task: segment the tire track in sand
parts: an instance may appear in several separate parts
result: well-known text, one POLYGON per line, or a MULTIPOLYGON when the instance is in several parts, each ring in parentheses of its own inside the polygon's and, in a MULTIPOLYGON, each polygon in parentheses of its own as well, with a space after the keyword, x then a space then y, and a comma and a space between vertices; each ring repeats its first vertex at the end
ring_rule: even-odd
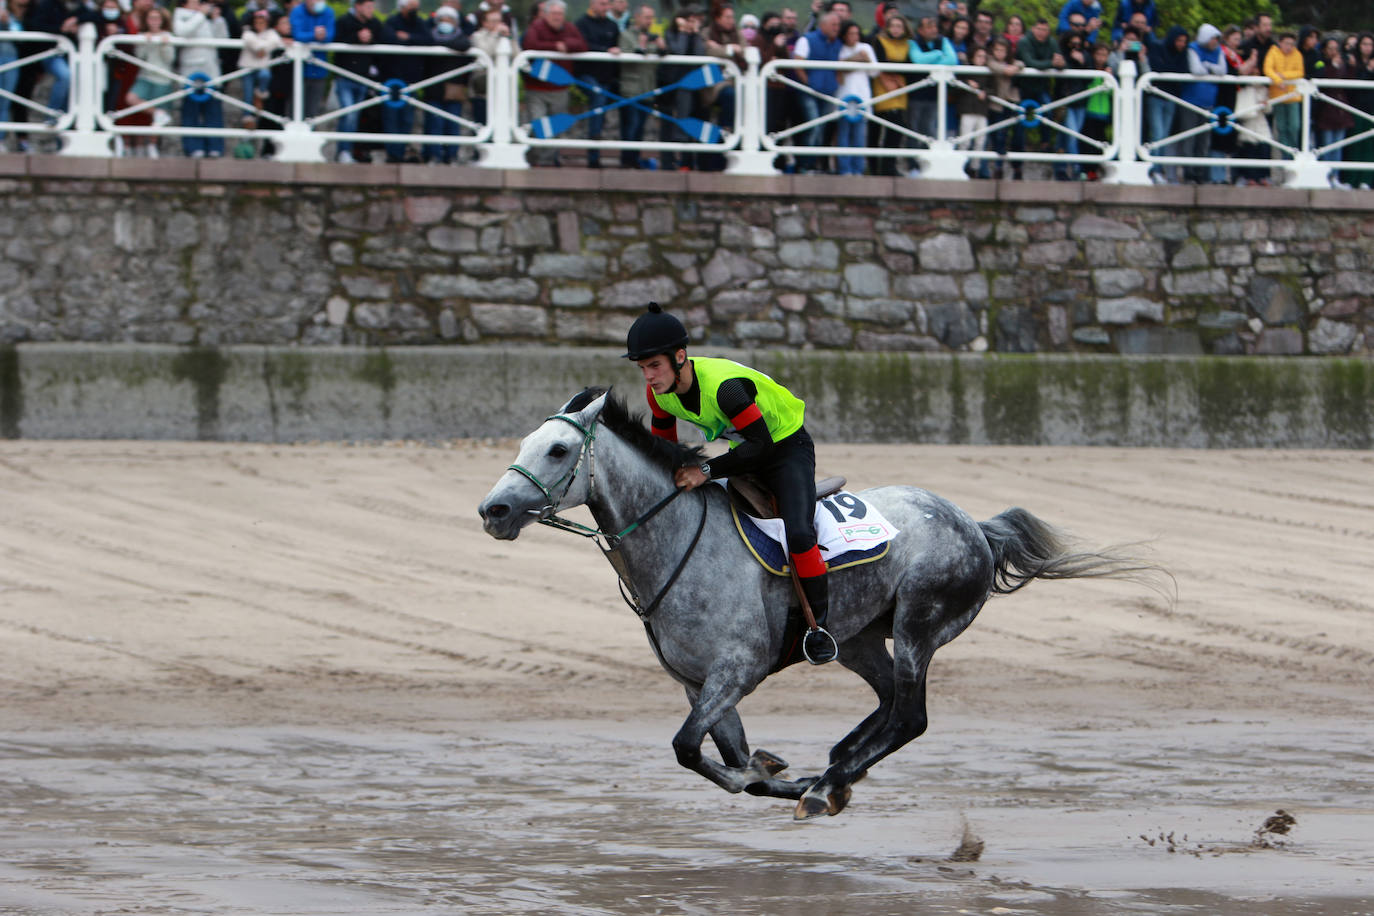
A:
POLYGON ((1010 465, 1000 459, 988 459, 985 463, 1010 474, 1052 485, 1069 486, 1076 490, 1100 493, 1129 504, 1147 505, 1156 508, 1231 519, 1272 524, 1295 529, 1374 541, 1374 531, 1284 517, 1212 505, 1205 505, 1161 498, 1134 492, 1126 493, 1101 484, 1094 484, 1080 477, 1068 482, 1061 478, 1010 465))

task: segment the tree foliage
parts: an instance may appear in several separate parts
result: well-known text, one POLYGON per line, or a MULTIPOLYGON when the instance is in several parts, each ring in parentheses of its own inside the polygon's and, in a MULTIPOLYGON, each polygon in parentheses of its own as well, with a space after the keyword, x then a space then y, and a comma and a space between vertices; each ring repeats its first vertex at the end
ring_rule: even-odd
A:
POLYGON ((1280 0, 1277 4, 1282 13, 1281 21, 1295 25, 1313 25, 1325 31, 1355 32, 1374 31, 1374 5, 1367 0, 1280 0))

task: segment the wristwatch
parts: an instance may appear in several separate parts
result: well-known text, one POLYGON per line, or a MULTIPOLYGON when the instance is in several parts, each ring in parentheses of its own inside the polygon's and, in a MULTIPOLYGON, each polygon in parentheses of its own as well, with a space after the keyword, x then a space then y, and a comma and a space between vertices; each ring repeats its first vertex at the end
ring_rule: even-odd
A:
POLYGON ((699 465, 699 469, 704 476, 709 480, 711 477, 711 470, 709 462, 704 462, 699 465))

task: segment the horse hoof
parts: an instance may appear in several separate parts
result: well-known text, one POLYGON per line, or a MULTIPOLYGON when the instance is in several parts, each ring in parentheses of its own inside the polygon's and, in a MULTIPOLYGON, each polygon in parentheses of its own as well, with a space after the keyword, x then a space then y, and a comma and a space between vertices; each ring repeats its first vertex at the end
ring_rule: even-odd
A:
POLYGON ((852 797, 852 791, 849 787, 845 787, 841 792, 833 792, 827 797, 828 805, 828 813, 833 816, 841 812, 847 805, 852 797))
POLYGON ((833 813, 827 800, 821 797, 808 793, 799 800, 794 813, 794 820, 806 820, 833 813))
POLYGON ((765 750, 757 749, 750 757, 750 767, 764 772, 770 777, 775 776, 788 768, 787 762, 765 750))

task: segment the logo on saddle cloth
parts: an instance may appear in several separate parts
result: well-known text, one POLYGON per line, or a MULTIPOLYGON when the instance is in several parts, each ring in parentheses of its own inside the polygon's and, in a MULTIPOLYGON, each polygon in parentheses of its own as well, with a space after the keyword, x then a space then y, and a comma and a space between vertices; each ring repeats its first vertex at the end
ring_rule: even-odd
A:
MULTIPOLYGON (((899 532, 876 507, 851 493, 842 491, 817 502, 815 521, 819 548, 830 572, 876 561, 886 556, 892 540, 899 532)), ((732 515, 738 533, 757 561, 769 572, 778 576, 790 576, 784 526, 780 518, 759 519, 742 512, 732 503, 732 515)))

